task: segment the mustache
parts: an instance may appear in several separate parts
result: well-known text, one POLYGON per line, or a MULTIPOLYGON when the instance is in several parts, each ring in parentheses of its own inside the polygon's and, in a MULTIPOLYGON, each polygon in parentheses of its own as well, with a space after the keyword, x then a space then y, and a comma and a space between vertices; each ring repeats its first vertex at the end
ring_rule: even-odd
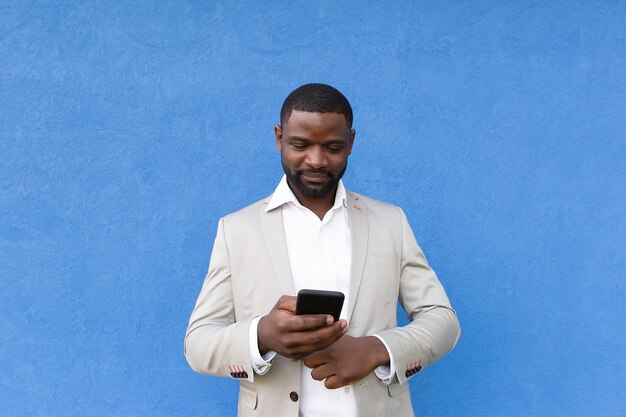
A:
POLYGON ((320 175, 331 176, 331 175, 328 171, 324 170, 308 169, 304 169, 306 170, 302 170, 296 171, 296 175, 300 176, 301 175, 320 175))

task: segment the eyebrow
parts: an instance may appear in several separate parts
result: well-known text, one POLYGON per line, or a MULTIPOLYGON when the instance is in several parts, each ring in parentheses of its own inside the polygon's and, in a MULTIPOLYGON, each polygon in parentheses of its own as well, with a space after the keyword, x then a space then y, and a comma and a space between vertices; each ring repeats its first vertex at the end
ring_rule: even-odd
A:
MULTIPOLYGON (((309 139, 298 136, 289 136, 286 138, 290 141, 298 141, 308 143, 312 141, 309 139)), ((326 142, 324 143, 328 145, 337 144, 345 144, 346 140, 342 138, 343 139, 332 139, 326 142)))

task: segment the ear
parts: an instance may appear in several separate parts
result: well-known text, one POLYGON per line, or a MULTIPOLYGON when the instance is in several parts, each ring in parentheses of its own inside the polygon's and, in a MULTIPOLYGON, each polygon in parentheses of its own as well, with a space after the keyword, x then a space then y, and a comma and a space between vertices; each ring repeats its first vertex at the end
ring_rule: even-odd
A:
POLYGON ((279 152, 283 151, 282 150, 282 131, 281 126, 277 124, 274 126, 274 130, 276 142, 276 147, 279 152))
POLYGON ((350 155, 352 151, 352 148, 356 133, 355 129, 351 129, 350 134, 349 142, 348 147, 348 155, 350 155))

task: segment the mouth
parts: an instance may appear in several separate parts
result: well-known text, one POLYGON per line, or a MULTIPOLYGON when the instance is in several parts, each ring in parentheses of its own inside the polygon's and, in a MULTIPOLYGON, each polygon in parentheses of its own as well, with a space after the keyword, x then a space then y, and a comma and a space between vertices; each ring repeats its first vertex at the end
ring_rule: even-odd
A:
POLYGON ((325 173, 313 172, 307 172, 305 171, 300 173, 300 176, 306 180, 308 182, 316 183, 320 183, 326 181, 329 177, 329 175, 325 173))

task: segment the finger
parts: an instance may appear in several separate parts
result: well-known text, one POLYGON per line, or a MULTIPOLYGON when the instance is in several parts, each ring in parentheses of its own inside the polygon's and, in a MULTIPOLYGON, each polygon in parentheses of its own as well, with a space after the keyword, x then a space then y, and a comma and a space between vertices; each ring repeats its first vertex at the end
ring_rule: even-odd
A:
POLYGON ((312 378, 318 381, 321 381, 330 377, 334 377, 335 373, 333 369, 334 367, 328 364, 327 364, 314 368, 311 372, 311 374, 312 378))
MULTIPOLYGON (((290 331, 287 320, 283 320, 279 327, 282 334, 281 343, 286 349, 282 351, 281 355, 293 358, 302 358, 315 352, 323 350, 332 344, 348 331, 344 320, 343 325, 339 322, 333 324, 333 325, 318 329, 296 332, 298 331, 290 331)), ((292 318, 298 318, 301 316, 295 316, 292 318)))
MULTIPOLYGON (((283 345, 289 349, 289 357, 296 358, 302 358, 328 347, 339 337, 343 336, 343 331, 340 325, 336 323, 331 326, 322 329, 300 332, 287 332, 283 338, 283 345), (333 333, 327 334, 330 329, 333 333), (338 335, 334 334, 338 331, 338 335), (336 326, 337 329, 332 329, 336 326)), ((330 354, 326 351, 326 355, 330 354)))
POLYGON ((295 315, 289 318, 289 325, 290 331, 307 331, 314 330, 327 327, 333 324, 333 320, 332 316, 324 315, 295 315))
POLYGON ((326 327, 315 330, 319 341, 318 342, 319 349, 323 349, 329 346, 335 342, 339 339, 348 331, 347 324, 346 320, 341 320, 331 326, 326 327))
POLYGON ((320 366, 328 360, 328 356, 326 350, 321 350, 323 351, 318 351, 311 354, 303 358, 303 364, 309 368, 315 368, 320 366))
MULTIPOLYGON (((298 351, 302 354, 301 356, 303 357, 316 352, 327 348, 345 334, 345 330, 341 327, 340 323, 336 323, 331 326, 311 331, 295 333, 291 333, 289 343, 292 346, 299 346, 298 351)), ((328 356, 331 352, 326 352, 325 355, 328 356)))
POLYGON ((276 308, 280 310, 284 310, 289 312, 295 315, 296 303, 297 298, 294 296, 282 295, 284 296, 281 296, 276 304, 276 308))
POLYGON ((332 375, 325 379, 324 384, 326 388, 331 389, 336 389, 350 384, 350 382, 342 379, 336 374, 332 375))

